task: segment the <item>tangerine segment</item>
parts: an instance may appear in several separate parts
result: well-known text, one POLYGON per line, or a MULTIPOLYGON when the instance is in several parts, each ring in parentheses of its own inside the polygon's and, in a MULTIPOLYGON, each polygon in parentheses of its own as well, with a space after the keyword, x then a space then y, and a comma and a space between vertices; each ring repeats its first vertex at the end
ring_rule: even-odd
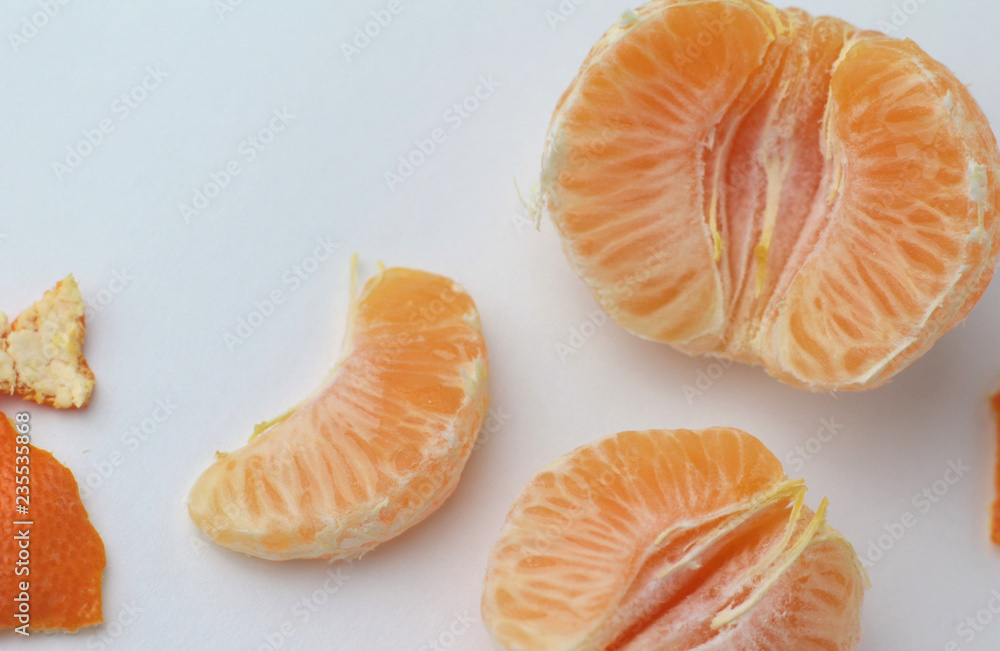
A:
POLYGON ((75 278, 70 275, 44 294, 42 299, 24 311, 10 325, 6 313, 0 312, 0 392, 17 395, 33 402, 58 408, 82 408, 88 404, 95 384, 94 376, 82 352, 85 333, 85 306, 75 278))
POLYGON ((103 542, 87 516, 73 474, 48 452, 30 445, 27 438, 18 434, 6 416, 0 412, 0 574, 0 597, 4 604, 0 618, 0 629, 20 628, 25 622, 17 618, 19 602, 14 599, 27 591, 29 630, 74 632, 81 628, 103 622, 101 597, 102 577, 106 561, 103 542), (24 506, 24 500, 16 500, 16 496, 27 494, 27 513, 18 513, 15 506, 24 506), (22 582, 28 582, 27 590, 23 590, 22 582), (17 489, 28 486, 27 491, 17 489))
POLYGON ((1000 251, 1000 153, 987 120, 963 84, 911 41, 900 41, 827 17, 815 18, 798 9, 779 10, 760 0, 653 0, 611 28, 595 46, 554 110, 543 161, 542 191, 572 265, 607 312, 627 330, 693 354, 711 353, 761 365, 786 383, 815 390, 862 389, 878 385, 912 362, 968 313, 986 288, 1000 251))
POLYGON ((369 280, 353 307, 342 359, 323 385, 300 406, 273 422, 260 426, 248 445, 232 453, 218 453, 215 463, 200 476, 191 490, 188 507, 194 522, 211 540, 237 551, 268 559, 357 557, 423 520, 452 493, 472 448, 487 409, 487 355, 475 302, 460 286, 443 276, 394 267, 369 280))
POLYGON ((748 650, 856 649, 860 635, 860 612, 866 577, 850 544, 825 522, 826 502, 815 513, 803 504, 804 484, 786 479, 778 459, 755 438, 736 429, 716 428, 704 430, 656 430, 618 433, 577 449, 538 473, 519 494, 490 555, 482 605, 483 617, 499 648, 509 651, 553 651, 693 649, 748 650))

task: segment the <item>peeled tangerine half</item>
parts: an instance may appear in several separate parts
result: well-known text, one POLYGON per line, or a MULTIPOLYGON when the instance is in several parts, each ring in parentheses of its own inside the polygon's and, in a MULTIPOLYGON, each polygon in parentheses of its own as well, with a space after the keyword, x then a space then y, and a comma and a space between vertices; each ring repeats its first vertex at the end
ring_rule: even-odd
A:
POLYGON ((299 406, 273 422, 259 425, 248 445, 232 453, 218 453, 216 461, 197 480, 190 493, 188 508, 195 523, 211 540, 234 550, 267 559, 356 558, 426 518, 454 491, 487 409, 487 355, 475 302, 460 286, 445 277, 411 269, 391 268, 370 279, 354 302, 341 359, 322 386, 299 406))
POLYGON ((796 9, 780 10, 758 0, 656 0, 622 17, 595 45, 553 114, 544 157, 541 189, 573 267, 611 317, 631 332, 693 354, 712 354, 759 365, 786 383, 811 390, 864 389, 881 384, 919 357, 970 311, 991 279, 1000 243, 1000 154, 987 120, 962 82, 915 44, 796 9))
POLYGON ((714 428, 705 430, 656 430, 618 433, 577 449, 539 472, 519 494, 490 555, 482 604, 483 618, 499 648, 508 651, 775 651, 852 650, 859 644, 862 597, 867 579, 851 545, 825 521, 826 500, 815 513, 802 503, 806 489, 801 480, 788 480, 777 458, 757 439, 737 429, 714 428))
POLYGON ((106 559, 104 546, 82 503, 76 481, 71 472, 48 452, 32 446, 29 441, 30 423, 19 414, 14 425, 0 412, 0 599, 3 605, 0 615, 0 629, 12 629, 26 636, 31 631, 74 632, 83 627, 103 622, 101 588, 106 559))

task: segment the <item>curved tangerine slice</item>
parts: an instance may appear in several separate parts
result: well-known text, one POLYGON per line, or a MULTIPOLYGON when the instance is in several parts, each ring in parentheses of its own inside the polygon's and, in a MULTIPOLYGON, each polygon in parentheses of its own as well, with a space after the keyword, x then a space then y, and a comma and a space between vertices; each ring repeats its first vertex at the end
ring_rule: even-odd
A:
POLYGON ((0 413, 0 513, 4 514, 0 527, 0 597, 5 605, 0 616, 0 629, 15 629, 26 623, 16 617, 17 597, 27 592, 29 630, 75 632, 81 627, 102 623, 101 583, 106 560, 103 542, 87 516, 73 474, 48 452, 30 445, 25 437, 20 437, 4 414, 0 413), (15 501, 18 487, 28 486, 27 514, 16 515, 15 506, 24 506, 24 501, 15 501), (22 542, 26 539, 27 560, 22 552, 22 542), (28 582, 28 591, 22 590, 21 582, 28 582), (16 521, 29 521, 30 525, 13 524, 16 521), (17 472, 20 467, 28 467, 27 473, 17 472))
POLYGON ((460 286, 445 277, 416 270, 392 268, 369 280, 353 308, 342 358, 323 385, 309 399, 275 421, 259 425, 249 444, 233 453, 218 453, 216 462, 201 475, 191 490, 188 506, 192 519, 209 538, 236 551, 273 560, 320 557, 347 558, 359 556, 424 519, 453 493, 487 409, 487 354, 474 301, 460 286))
POLYGON ((511 651, 552 651, 688 649, 753 650, 855 649, 860 635, 860 613, 865 577, 852 546, 825 522, 826 501, 815 514, 803 504, 804 484, 786 479, 778 460, 755 438, 736 429, 714 428, 706 430, 622 432, 577 449, 538 473, 518 496, 490 556, 483 598, 483 616, 499 648, 511 651))
POLYGON ((627 330, 691 353, 713 353, 760 365, 784 382, 816 390, 861 389, 879 385, 914 360, 966 315, 984 291, 1000 253, 1000 154, 987 120, 963 84, 911 42, 862 31, 834 18, 815 18, 799 10, 779 10, 760 0, 655 0, 608 31, 591 52, 553 114, 543 165, 542 190, 572 265, 605 310, 627 330))

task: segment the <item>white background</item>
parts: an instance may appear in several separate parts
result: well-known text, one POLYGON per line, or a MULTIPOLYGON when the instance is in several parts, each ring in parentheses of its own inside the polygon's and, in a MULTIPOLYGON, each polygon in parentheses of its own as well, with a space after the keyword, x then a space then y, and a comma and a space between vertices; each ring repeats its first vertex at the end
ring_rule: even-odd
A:
MULTIPOLYGON (((608 322, 563 360, 556 349, 585 324, 595 305, 564 259, 551 222, 533 231, 514 190, 533 186, 549 114, 591 45, 627 4, 585 0, 562 22, 549 24, 559 1, 401 2, 402 11, 350 62, 340 49, 386 2, 275 4, 248 0, 221 16, 209 0, 150 3, 70 2, 17 48, 9 40, 40 7, 30 0, 7 0, 0 25, 0 307, 13 316, 73 271, 90 306, 86 352, 99 382, 90 407, 79 414, 32 407, 35 443, 57 455, 89 489, 84 502, 106 545, 105 626, 70 635, 31 637, 39 649, 266 649, 269 638, 287 648, 355 650, 490 649, 477 609, 487 554, 513 497, 538 468, 576 446, 624 429, 732 425, 757 435, 809 484, 811 505, 829 495, 831 520, 862 552, 908 511, 917 521, 870 569, 862 648, 869 651, 960 648, 986 650, 1000 647, 1000 622, 988 625, 971 640, 956 627, 985 607, 1000 583, 1000 556, 987 539, 994 445, 986 399, 1000 377, 1000 288, 992 287, 967 321, 891 384, 866 394, 813 395, 785 387, 754 368, 733 365, 696 396, 683 389, 722 369, 640 340, 608 322), (184 510, 187 490, 217 450, 242 446, 255 423, 278 414, 315 387, 335 359, 346 316, 349 255, 357 250, 367 275, 378 261, 441 272, 461 282, 478 301, 489 349, 495 429, 473 455, 455 495, 431 519, 352 565, 255 560, 203 542, 184 510), (383 174, 439 126, 448 138, 408 180, 390 190, 383 174), (245 342, 231 351, 222 338, 276 288, 288 298, 245 342), (178 208, 233 159, 242 172, 189 223, 178 208), (284 275, 312 255, 317 238, 333 238, 339 248, 293 292, 284 275), (241 153, 244 141, 266 126, 275 108, 295 116, 252 162, 241 153), (482 76, 501 84, 456 130, 444 113, 475 90, 482 76), (943 476, 951 460, 971 469, 924 513, 912 499, 943 476), (114 130, 67 174, 52 168, 104 119, 114 130), (148 65, 169 75, 127 115, 115 101, 142 82, 148 65), (177 407, 139 446, 127 434, 153 414, 158 400, 177 407), (838 432, 808 461, 794 455, 824 424, 832 418, 838 432), (329 569, 343 585, 332 595, 322 591, 329 569), (131 278, 122 289, 115 273, 131 278)), ((992 121, 1000 119, 996 2, 909 1, 894 35, 912 37, 966 81, 992 121)), ((894 16, 890 0, 811 1, 801 6, 873 28, 894 16)), ((8 414, 24 406, 14 399, 0 399, 8 414)), ((15 646, 22 640, 7 633, 0 645, 15 646)))

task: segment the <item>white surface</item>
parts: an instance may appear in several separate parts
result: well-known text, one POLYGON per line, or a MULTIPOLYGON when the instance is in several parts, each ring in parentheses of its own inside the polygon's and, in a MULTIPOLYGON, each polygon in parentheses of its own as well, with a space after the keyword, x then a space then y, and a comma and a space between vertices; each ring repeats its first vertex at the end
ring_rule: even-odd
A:
MULTIPOLYGON (((560 2, 401 2, 402 12, 351 62, 340 48, 386 1, 287 5, 246 0, 221 20, 210 1, 117 4, 70 2, 15 53, 7 35, 39 9, 31 0, 8 0, 0 24, 0 308, 14 315, 72 270, 92 307, 86 351, 99 381, 92 405, 79 414, 32 407, 35 442, 69 465, 80 482, 98 482, 84 502, 106 545, 105 626, 70 636, 33 636, 38 649, 266 649, 269 637, 286 649, 395 650, 491 648, 477 611, 486 556, 512 499, 536 469, 581 443, 623 429, 733 425, 755 433, 809 483, 811 505, 829 495, 831 519, 863 553, 888 525, 913 511, 917 522, 871 569, 862 648, 869 651, 958 648, 988 650, 1000 647, 1000 621, 969 637, 956 628, 987 605, 1000 580, 1000 558, 987 539, 987 506, 991 497, 993 441, 985 397, 1000 375, 995 323, 1000 316, 1000 289, 993 285, 967 322, 888 386, 872 392, 834 397, 796 392, 749 367, 733 366, 691 403, 682 389, 713 365, 640 340, 607 323, 563 362, 555 349, 597 308, 564 259, 550 222, 539 233, 528 227, 512 181, 533 186, 549 114, 587 51, 627 3, 564 1, 576 11, 552 29, 546 17, 560 2), (275 416, 316 386, 335 357, 346 314, 348 258, 356 250, 369 274, 376 260, 449 274, 467 287, 479 304, 489 347, 494 411, 506 420, 472 456, 456 494, 429 521, 350 566, 309 562, 270 564, 203 543, 183 508, 188 488, 216 451, 243 445, 254 423, 275 416), (448 138, 411 178, 390 192, 383 174, 437 127, 448 138), (178 208, 233 159, 243 170, 200 216, 186 224, 178 208), (222 339, 274 289, 284 289, 288 300, 232 353, 222 339), (106 118, 114 129, 74 171, 58 179, 51 165, 106 118), (294 291, 282 278, 312 253, 316 238, 333 238, 340 248, 294 291), (953 459, 971 468, 926 514, 912 503, 913 496, 942 477, 953 459), (457 130, 445 111, 475 89, 484 75, 502 84, 457 130), (240 143, 267 125, 273 110, 286 108, 295 118, 249 163, 240 143), (115 99, 141 83, 148 65, 169 74, 127 117, 115 99), (790 456, 822 427, 823 418, 844 426, 801 468, 790 456), (158 401, 171 401, 177 409, 141 443, 128 432, 153 414, 158 401), (328 569, 341 572, 343 586, 310 613, 302 603, 323 587, 328 569), (133 279, 116 295, 113 275, 122 271, 133 279), (96 473, 110 458, 121 461, 105 479, 96 473)), ((913 14, 894 35, 912 37, 964 79, 994 123, 1000 118, 996 33, 1000 4, 980 1, 906 0, 913 14)), ((800 5, 872 28, 894 16, 890 0, 811 1, 800 5)), ((7 413, 25 405, 2 398, 7 413)), ((20 642, 7 633, 0 646, 20 642)))

